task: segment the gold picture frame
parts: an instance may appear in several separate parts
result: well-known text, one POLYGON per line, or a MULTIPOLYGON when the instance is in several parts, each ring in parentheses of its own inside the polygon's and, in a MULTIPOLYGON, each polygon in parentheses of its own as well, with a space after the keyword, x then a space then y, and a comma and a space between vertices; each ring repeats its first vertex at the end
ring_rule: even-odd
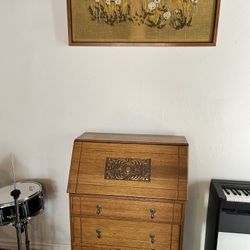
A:
POLYGON ((67 0, 68 24, 68 29, 69 45, 74 46, 216 46, 220 4, 220 0, 67 0))

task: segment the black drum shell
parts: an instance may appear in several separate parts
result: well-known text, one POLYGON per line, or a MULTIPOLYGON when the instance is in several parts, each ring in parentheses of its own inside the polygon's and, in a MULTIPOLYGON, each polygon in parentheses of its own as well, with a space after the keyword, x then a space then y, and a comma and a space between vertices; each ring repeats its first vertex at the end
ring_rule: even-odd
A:
MULTIPOLYGON (((34 216, 41 212, 44 208, 44 201, 43 194, 44 193, 40 192, 36 194, 35 194, 31 197, 24 200, 19 201, 19 209, 20 219, 21 221, 29 219, 29 218, 34 216)), ((1 207, 0 205, 0 226, 2 226, 10 224, 14 222, 15 209, 14 202, 9 204, 5 204, 1 207)))

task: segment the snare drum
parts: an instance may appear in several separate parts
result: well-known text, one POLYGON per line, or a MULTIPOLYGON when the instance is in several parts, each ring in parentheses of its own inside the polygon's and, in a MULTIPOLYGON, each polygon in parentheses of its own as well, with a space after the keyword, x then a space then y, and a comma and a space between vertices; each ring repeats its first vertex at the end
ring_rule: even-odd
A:
MULTIPOLYGON (((41 212, 44 208, 44 202, 42 185, 40 183, 32 182, 16 182, 16 189, 20 189, 21 193, 18 199, 20 216, 21 221, 27 220, 41 212)), ((11 186, 6 186, 0 189, 0 226, 8 225, 14 222, 15 212, 15 207, 13 198, 10 194, 13 189, 13 185, 9 185, 11 186)))

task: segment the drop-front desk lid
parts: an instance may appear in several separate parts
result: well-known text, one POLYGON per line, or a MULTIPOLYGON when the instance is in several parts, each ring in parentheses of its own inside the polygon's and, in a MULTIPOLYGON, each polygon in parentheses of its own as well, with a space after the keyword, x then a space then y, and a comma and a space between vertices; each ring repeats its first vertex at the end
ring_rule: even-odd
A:
POLYGON ((85 133, 74 141, 70 171, 68 186, 68 193, 98 195, 110 195, 130 197, 143 197, 160 199, 181 200, 186 200, 187 196, 187 162, 188 144, 184 136, 149 135, 123 134, 85 133))

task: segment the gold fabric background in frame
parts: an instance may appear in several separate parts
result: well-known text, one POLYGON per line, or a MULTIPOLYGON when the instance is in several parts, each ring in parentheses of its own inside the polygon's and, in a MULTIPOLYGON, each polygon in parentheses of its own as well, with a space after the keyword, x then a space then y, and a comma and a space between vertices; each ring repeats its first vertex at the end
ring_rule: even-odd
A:
POLYGON ((215 42, 215 31, 218 19, 218 0, 68 0, 69 38, 71 45, 81 45, 95 43, 139 43, 143 44, 164 43, 178 43, 182 44, 187 43, 211 44, 215 42), (122 21, 118 17, 114 23, 108 22, 106 17, 102 19, 102 14, 95 7, 101 5, 104 7, 106 13, 113 18, 116 10, 122 6, 126 11, 126 6, 130 5, 130 20, 122 21), (178 16, 178 11, 182 11, 186 23, 183 28, 173 27, 174 14, 178 16), (145 13, 142 13, 142 7, 151 15, 147 19, 143 19, 145 13), (149 10, 150 3, 157 2, 157 6, 154 10, 149 10), (187 24, 190 9, 192 10, 191 22, 187 24), (159 20, 159 15, 164 26, 156 25, 159 20), (155 11, 157 8, 163 11, 155 11), (192 5, 193 1, 198 3, 192 5), (92 11, 91 16, 90 6, 92 11), (186 11, 188 14, 184 15, 186 11), (165 19, 162 17, 166 15, 165 19), (109 5, 105 2, 108 1, 109 5))

